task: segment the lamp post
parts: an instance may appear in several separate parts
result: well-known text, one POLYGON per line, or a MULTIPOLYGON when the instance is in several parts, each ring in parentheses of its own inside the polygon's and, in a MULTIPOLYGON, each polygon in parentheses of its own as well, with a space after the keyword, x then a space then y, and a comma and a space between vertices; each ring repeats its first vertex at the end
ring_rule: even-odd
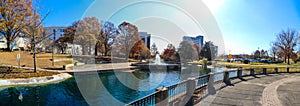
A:
POLYGON ((57 30, 53 29, 53 34, 54 34, 53 38, 52 51, 52 66, 54 66, 54 47, 56 36, 56 31, 57 30))

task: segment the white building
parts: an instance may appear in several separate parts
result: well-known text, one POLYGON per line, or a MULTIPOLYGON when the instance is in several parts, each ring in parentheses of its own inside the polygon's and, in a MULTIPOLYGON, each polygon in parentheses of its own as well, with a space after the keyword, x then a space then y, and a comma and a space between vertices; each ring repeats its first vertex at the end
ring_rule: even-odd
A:
MULTIPOLYGON (((12 50, 20 50, 18 49, 22 50, 26 50, 30 49, 30 39, 26 37, 19 37, 15 38, 15 40, 13 42, 12 41, 10 45, 12 50)), ((5 37, 1 36, 0 39, 0 49, 6 49, 7 47, 7 41, 5 37)))
POLYGON ((44 36, 51 35, 49 38, 53 40, 54 36, 54 29, 55 31, 55 40, 56 40, 60 37, 64 36, 64 29, 67 27, 59 26, 54 26, 50 27, 45 27, 44 29, 45 31, 44 36))
POLYGON ((66 52, 66 54, 79 55, 84 54, 82 53, 82 49, 81 45, 75 44, 69 44, 68 42, 67 46, 65 54, 66 52))
POLYGON ((5 37, 1 36, 0 37, 0 49, 4 49, 7 48, 6 40, 5 37))
POLYGON ((45 31, 43 35, 44 37, 47 36, 49 37, 45 39, 48 39, 39 45, 38 44, 38 48, 42 51, 48 52, 52 52, 52 45, 54 41, 52 40, 54 40, 56 40, 61 37, 64 36, 64 31, 65 33, 64 29, 67 27, 61 26, 51 26, 49 27, 45 27, 44 30, 45 31), (56 35, 55 36, 55 39, 54 39, 54 35, 56 35), (54 32, 55 29, 55 34, 54 34, 54 32))

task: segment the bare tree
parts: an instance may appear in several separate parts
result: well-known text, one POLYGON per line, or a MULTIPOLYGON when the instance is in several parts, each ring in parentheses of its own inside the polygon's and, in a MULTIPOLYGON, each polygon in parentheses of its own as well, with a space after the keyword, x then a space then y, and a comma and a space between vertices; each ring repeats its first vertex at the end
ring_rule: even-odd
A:
POLYGON ((186 63, 197 59, 198 57, 197 53, 195 48, 194 48, 192 43, 188 41, 182 41, 179 46, 178 51, 178 52, 180 56, 181 62, 186 63))
POLYGON ((277 47, 273 45, 272 46, 270 50, 270 53, 273 58, 274 62, 276 59, 276 57, 279 51, 277 47))
POLYGON ((153 43, 151 47, 151 51, 150 49, 151 52, 151 55, 156 55, 158 49, 155 43, 153 43))
MULTIPOLYGON (((104 22, 102 22, 101 35, 96 39, 101 40, 97 43, 101 43, 103 45, 104 49, 103 52, 104 50, 104 55, 107 56, 109 51, 112 49, 112 45, 115 41, 115 37, 117 33, 117 30, 113 23, 106 21, 104 22)), ((101 48, 101 44, 99 47, 101 48)))
POLYGON ((118 26, 118 32, 120 36, 120 41, 122 45, 121 47, 124 48, 125 55, 125 59, 128 60, 129 54, 131 50, 131 49, 134 45, 134 44, 140 40, 141 40, 140 36, 138 32, 138 28, 134 25, 131 24, 127 22, 124 22, 118 26))
MULTIPOLYGON (((295 48, 297 43, 297 39, 296 35, 295 30, 289 29, 289 28, 285 31, 283 30, 282 32, 277 35, 277 38, 275 42, 274 41, 274 46, 278 47, 284 54, 285 58, 289 59, 288 60, 288 64, 290 64, 290 59, 294 51, 294 47, 295 48)), ((285 60, 286 62, 286 59, 285 60)))
MULTIPOLYGON (((32 15, 28 18, 27 22, 29 23, 22 29, 21 33, 30 37, 32 47, 31 45, 31 47, 33 50, 34 66, 34 72, 38 71, 37 70, 37 66, 36 53, 37 52, 36 48, 37 44, 41 43, 44 39, 46 37, 48 36, 42 36, 41 36, 44 30, 43 29, 43 23, 42 23, 45 18, 46 18, 49 13, 49 12, 47 13, 45 17, 41 18, 38 12, 37 8, 30 8, 32 13, 32 15)), ((51 35, 47 35, 49 36, 51 35)))

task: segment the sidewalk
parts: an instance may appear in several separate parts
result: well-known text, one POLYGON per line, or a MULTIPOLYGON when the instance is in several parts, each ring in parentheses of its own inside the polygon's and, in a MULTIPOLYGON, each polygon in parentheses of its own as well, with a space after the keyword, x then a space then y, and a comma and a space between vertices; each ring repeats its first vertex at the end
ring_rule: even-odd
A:
POLYGON ((242 81, 239 79, 232 80, 232 84, 235 84, 232 86, 228 86, 218 91, 215 95, 211 95, 206 98, 205 98, 199 103, 195 105, 198 106, 203 105, 208 106, 232 105, 239 106, 262 106, 260 105, 267 106, 284 106, 288 105, 295 106, 300 104, 300 80, 297 80, 300 78, 300 74, 296 73, 294 74, 280 74, 262 75, 258 75, 256 79, 252 76, 246 77, 243 78, 247 81, 242 81))
POLYGON ((58 72, 66 72, 70 73, 77 72, 92 72, 99 71, 97 72, 102 71, 102 72, 109 71, 119 71, 126 72, 130 72, 134 71, 132 69, 136 68, 135 66, 131 66, 132 63, 128 63, 130 62, 126 63, 116 63, 100 64, 87 64, 79 66, 76 66, 72 69, 74 70, 63 70, 58 72))

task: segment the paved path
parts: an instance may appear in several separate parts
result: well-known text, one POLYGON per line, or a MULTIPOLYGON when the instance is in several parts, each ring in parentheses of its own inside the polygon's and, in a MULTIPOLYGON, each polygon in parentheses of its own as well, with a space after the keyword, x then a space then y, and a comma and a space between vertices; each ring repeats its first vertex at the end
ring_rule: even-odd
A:
MULTIPOLYGON (((285 78, 274 82, 270 84, 264 89, 262 97, 262 102, 263 106, 283 106, 283 104, 282 104, 280 99, 279 98, 278 93, 277 91, 279 86, 286 86, 282 84, 284 84, 289 82, 293 82, 300 78, 300 76, 290 76, 292 77, 285 78)), ((294 87, 293 87, 291 88, 298 89, 294 87)), ((287 92, 289 92, 288 90, 287 92)))
POLYGON ((60 72, 87 72, 102 71, 116 71, 129 72, 133 71, 130 69, 136 68, 133 66, 129 66, 133 63, 110 63, 106 64, 87 64, 80 66, 76 66, 72 69, 74 70, 64 70, 60 72))
MULTIPOLYGON (((219 90, 216 95, 211 95, 207 97, 198 104, 196 105, 208 106, 206 105, 215 106, 262 106, 260 105, 267 106, 295 106, 300 105, 300 74, 274 74, 270 75, 260 75, 255 78, 251 76, 243 78, 247 81, 241 81, 240 79, 236 79, 231 81, 233 85, 234 86, 228 86, 224 88, 219 90)), ((223 86, 223 84, 216 84, 215 87, 217 88, 221 86, 223 86)))

